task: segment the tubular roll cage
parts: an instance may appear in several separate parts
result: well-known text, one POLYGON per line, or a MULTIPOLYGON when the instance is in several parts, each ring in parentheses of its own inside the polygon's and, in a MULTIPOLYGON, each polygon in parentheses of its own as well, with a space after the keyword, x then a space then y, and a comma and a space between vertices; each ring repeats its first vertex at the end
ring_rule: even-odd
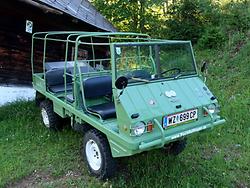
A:
MULTIPOLYGON (((91 45, 93 58, 92 60, 88 60, 88 62, 95 61, 97 60, 101 62, 108 59, 95 59, 95 55, 94 46, 110 46, 113 40, 124 41, 133 41, 137 40, 138 42, 143 41, 150 41, 151 38, 147 34, 131 33, 126 33, 118 32, 120 33, 101 32, 103 33, 97 32, 83 32, 79 31, 63 32, 54 31, 52 32, 37 32, 32 35, 32 41, 31 60, 32 76, 34 73, 34 50, 35 40, 43 40, 43 54, 42 61, 44 80, 46 80, 45 67, 45 63, 47 47, 47 41, 51 41, 60 42, 66 44, 65 49, 64 72, 64 88, 65 86, 64 99, 66 103, 67 90, 66 87, 67 82, 66 76, 72 76, 72 80, 75 81, 76 79, 76 75, 77 69, 80 70, 80 68, 77 60, 78 48, 79 44, 91 45), (75 48, 74 55, 74 64, 73 75, 66 72, 68 60, 69 43, 74 44, 75 48), (104 43, 99 43, 93 42, 93 38, 108 39, 108 43, 102 42, 104 43), (91 42, 82 42, 81 39, 84 38, 89 38, 91 42)), ((82 101, 84 108, 88 113, 93 114, 97 116, 102 119, 100 115, 96 113, 88 111, 84 98, 85 99, 83 86, 81 83, 80 86, 82 97, 82 101)), ((82 83, 83 81, 82 76, 83 75, 79 74, 79 82, 82 83)), ((76 84, 74 84, 74 93, 76 93, 76 84)), ((76 107, 76 102, 73 106, 76 107)))
MULTIPOLYGON (((67 91, 66 86, 67 83, 66 76, 72 76, 72 80, 76 81, 77 76, 76 75, 78 68, 79 76, 79 82, 82 83, 83 81, 82 75, 80 69, 77 57, 78 53, 78 48, 80 44, 87 45, 91 45, 92 52, 93 58, 92 60, 88 60, 88 62, 93 62, 98 61, 102 62, 108 59, 95 59, 95 53, 94 46, 109 46, 111 52, 114 46, 118 47, 123 45, 128 46, 149 44, 153 44, 158 43, 156 44, 167 43, 192 43, 189 41, 179 41, 156 39, 152 39, 149 35, 145 34, 138 33, 116 32, 112 33, 108 32, 90 32, 72 31, 68 32, 54 31, 51 32, 37 32, 32 35, 32 40, 31 61, 32 75, 34 75, 34 52, 35 40, 39 40, 43 41, 43 55, 42 59, 43 71, 44 80, 46 80, 45 59, 46 59, 47 43, 49 41, 61 42, 65 44, 64 76, 64 85, 65 89, 64 96, 64 101, 66 102, 67 91), (69 44, 73 44, 75 48, 74 55, 74 62, 73 75, 67 72, 66 71, 68 59, 69 44), (101 39, 108 40, 108 42, 94 42, 92 38, 97 38, 101 39), (90 42, 84 42, 80 40, 85 38, 90 39, 90 42)), ((93 112, 90 112, 87 108, 85 100, 83 85, 81 83, 80 86, 82 97, 82 103, 85 110, 89 113, 97 116, 102 119, 100 115, 93 112)), ((74 84, 73 94, 77 92, 76 84, 74 84)), ((110 61, 114 62, 115 61, 113 57, 111 57, 110 61)), ((74 107, 76 108, 77 104, 73 103, 74 107)), ((116 81, 112 77, 112 82, 116 81)), ((115 66, 113 62, 111 66, 115 66)), ((194 56, 192 48, 192 55, 194 56)))

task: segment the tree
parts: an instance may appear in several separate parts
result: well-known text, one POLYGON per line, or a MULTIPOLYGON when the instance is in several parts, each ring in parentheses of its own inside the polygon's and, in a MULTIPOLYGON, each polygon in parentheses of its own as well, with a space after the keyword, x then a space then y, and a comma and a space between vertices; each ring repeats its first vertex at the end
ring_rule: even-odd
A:
POLYGON ((213 48, 220 40, 222 44, 226 40, 226 36, 228 32, 232 33, 236 31, 241 32, 247 32, 250 28, 250 2, 246 0, 223 0, 225 1, 219 0, 92 0, 92 2, 101 13, 109 20, 121 31, 125 31, 146 33, 154 37, 174 39, 192 40, 193 43, 197 43, 201 38, 201 41, 206 47, 213 48))
POLYGON ((104 0, 106 1, 100 0, 92 0, 92 2, 98 10, 120 30, 124 31, 141 32, 143 33, 154 30, 157 24, 158 27, 160 24, 158 9, 157 9, 162 2, 161 0, 104 0))

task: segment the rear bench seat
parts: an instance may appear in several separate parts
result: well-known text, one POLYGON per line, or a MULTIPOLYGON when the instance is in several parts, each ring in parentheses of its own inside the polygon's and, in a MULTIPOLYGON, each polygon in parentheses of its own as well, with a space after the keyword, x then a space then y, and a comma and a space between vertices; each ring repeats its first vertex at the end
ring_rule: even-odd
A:
MULTIPOLYGON (((99 76, 97 77, 91 77, 86 79, 83 84, 84 90, 84 94, 86 99, 92 99, 112 94, 112 81, 111 76, 99 76)), ((88 107, 87 109, 91 112, 93 112, 99 114, 103 120, 110 118, 115 118, 116 116, 115 106, 113 102, 107 102, 109 103, 105 103, 88 107)))
MULTIPOLYGON (((95 77, 91 77, 84 80, 83 83, 85 98, 88 99, 92 99, 105 96, 108 95, 112 95, 112 81, 111 76, 99 76, 95 77)), ((52 92, 57 94, 60 93, 65 92, 64 76, 64 68, 56 68, 50 70, 46 72, 46 82, 48 89, 52 92)), ((109 103, 105 103, 88 107, 87 109, 91 112, 93 112, 99 114, 103 120, 110 118, 115 118, 116 116, 115 106, 113 102, 107 102, 109 103)), ((72 79, 70 76, 66 76, 66 88, 68 92, 73 90, 72 89, 72 79)), ((68 68, 65 72, 72 74, 72 68, 68 68)), ((81 68, 81 72, 86 72, 85 68, 81 68)), ((74 100, 72 95, 72 97, 71 102, 75 101, 74 100)))
MULTIPOLYGON (((54 68, 56 69, 52 69, 46 72, 46 83, 48 87, 49 90, 54 93, 60 93, 65 91, 65 86, 64 76, 64 68, 54 68)), ((70 76, 66 76, 66 90, 68 91, 72 91, 72 78, 70 76)), ((68 73, 70 73, 70 71, 68 70, 65 71, 68 73)))
MULTIPOLYGON (((64 68, 55 68, 48 70, 46 73, 46 82, 49 90, 54 93, 60 93, 65 91, 65 87, 64 74, 64 68)), ((72 77, 68 75, 66 75, 66 87, 67 91, 72 91, 72 77)), ((82 73, 88 72, 92 72, 95 70, 91 67, 84 66, 80 67, 81 74, 82 73)), ((66 69, 66 73, 73 75, 74 73, 73 71, 74 67, 69 67, 66 69)), ((78 68, 77 70, 76 69, 78 75, 78 68)))

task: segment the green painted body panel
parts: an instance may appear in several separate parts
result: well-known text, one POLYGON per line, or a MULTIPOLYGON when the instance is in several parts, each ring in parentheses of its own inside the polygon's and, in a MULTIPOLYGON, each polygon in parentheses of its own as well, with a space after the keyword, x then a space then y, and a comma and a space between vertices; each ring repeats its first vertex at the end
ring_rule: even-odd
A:
MULTIPOLYGON (((105 134, 109 143, 113 157, 119 157, 130 156, 144 151, 162 147, 166 144, 172 142, 190 134, 214 127, 225 122, 217 113, 211 114, 207 109, 209 105, 213 104, 218 106, 218 102, 197 73, 197 69, 190 41, 172 41, 155 39, 151 39, 148 35, 131 33, 104 33, 82 32, 42 32, 33 34, 31 61, 33 77, 33 88, 53 102, 54 111, 60 116, 64 118, 69 117, 74 121, 80 123, 84 126, 87 123, 105 134), (191 75, 183 75, 177 78, 171 77, 172 78, 153 79, 147 82, 143 82, 129 83, 127 87, 122 90, 116 88, 115 83, 118 76, 118 69, 117 56, 119 50, 116 46, 150 45, 149 53, 152 65, 153 74, 157 74, 159 67, 157 67, 157 59, 151 56, 157 53, 156 45, 163 45, 165 44, 172 45, 185 44, 188 48, 188 53, 191 58, 194 71, 191 75), (66 68, 69 63, 68 56, 69 44, 73 44, 75 51, 73 62, 73 68, 72 82, 73 90, 57 94, 49 91, 46 82, 46 72, 45 68, 46 62, 46 47, 48 41, 59 41, 66 44, 64 68, 64 77, 66 85, 66 68), (111 118, 104 120, 95 114, 88 111, 87 107, 107 102, 109 100, 104 96, 93 99, 86 99, 84 94, 83 83, 88 77, 111 75, 112 79, 112 100, 115 104, 116 118, 111 118), (94 45, 99 46, 106 45, 110 50, 110 70, 104 70, 79 74, 77 72, 80 64, 77 59, 78 53, 78 47, 81 45, 92 45, 92 51, 94 45), (197 120, 193 120, 185 123, 171 126, 167 128, 163 128, 163 117, 193 109, 197 109, 197 120), (34 47, 36 39, 44 41, 43 72, 34 72, 34 47), (140 136, 133 135, 132 132, 138 122, 152 123, 153 127, 152 131, 146 131, 140 136), (98 37, 109 41, 100 43, 92 41, 92 37, 98 37), (70 102, 65 99, 68 94, 73 94, 74 98, 74 102, 70 102), (166 93, 174 90, 176 97, 169 97, 166 93), (90 38, 90 42, 84 42, 84 38, 90 38), (138 118, 132 118, 132 114, 137 114, 138 118), (152 52, 153 46, 155 51, 152 52), (127 40, 121 42, 122 39, 127 40), (207 111, 207 115, 203 114, 207 111)), ((142 62, 141 56, 138 56, 135 61, 142 62)), ((141 53, 142 47, 137 47, 137 53, 141 53)), ((92 62, 100 62, 99 60, 93 59, 92 62)), ((121 55, 120 59, 124 58, 121 55)))
MULTIPOLYGON (((127 116, 124 121, 133 114, 138 113, 141 115, 134 121, 139 121, 152 120, 155 118, 160 122, 162 122, 162 117, 166 115, 173 114, 184 111, 197 108, 201 111, 203 106, 211 105, 211 99, 212 94, 209 90, 205 91, 203 87, 207 88, 203 82, 201 81, 199 77, 193 77, 189 78, 175 80, 160 81, 153 83, 147 84, 143 84, 135 85, 127 87, 120 98, 120 102, 116 105, 121 105, 123 108, 123 112, 126 112, 127 116), (169 98, 165 96, 165 92, 170 90, 174 90, 177 95, 175 99, 169 98), (175 108, 177 105, 181 105, 180 109, 175 108), (150 104, 150 101, 154 101, 153 105, 150 104)), ((202 124, 210 120, 208 116, 207 118, 199 118, 202 124)))

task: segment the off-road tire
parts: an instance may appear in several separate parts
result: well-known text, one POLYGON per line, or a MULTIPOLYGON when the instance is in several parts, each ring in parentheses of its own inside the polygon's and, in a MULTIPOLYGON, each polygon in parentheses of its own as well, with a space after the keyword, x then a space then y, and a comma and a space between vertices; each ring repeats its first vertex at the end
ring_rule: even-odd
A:
POLYGON ((168 154, 170 154, 176 156, 180 154, 182 152, 183 152, 186 147, 187 143, 187 139, 185 137, 184 139, 178 140, 173 142, 169 144, 164 148, 168 154))
POLYGON ((43 123, 45 127, 49 128, 51 130, 56 131, 60 131, 62 129, 62 125, 60 121, 60 117, 55 113, 53 109, 53 105, 51 101, 47 100, 43 100, 45 101, 40 102, 41 116, 42 123, 43 123), (47 115, 47 121, 49 122, 45 123, 43 112, 44 113, 47 115))
POLYGON ((35 104, 38 108, 39 107, 41 102, 45 100, 45 96, 40 93, 41 92, 36 91, 35 96, 35 104))
POLYGON ((90 174, 97 177, 98 178, 103 180, 109 178, 113 177, 117 169, 116 160, 112 157, 110 147, 106 137, 100 132, 99 131, 95 129, 91 129, 84 135, 83 144, 83 157, 86 163, 90 174), (90 141, 94 141, 98 147, 100 152, 100 156, 101 160, 100 167, 98 170, 93 169, 90 164, 87 158, 86 147, 88 147, 87 144, 88 142, 92 142, 90 141))

